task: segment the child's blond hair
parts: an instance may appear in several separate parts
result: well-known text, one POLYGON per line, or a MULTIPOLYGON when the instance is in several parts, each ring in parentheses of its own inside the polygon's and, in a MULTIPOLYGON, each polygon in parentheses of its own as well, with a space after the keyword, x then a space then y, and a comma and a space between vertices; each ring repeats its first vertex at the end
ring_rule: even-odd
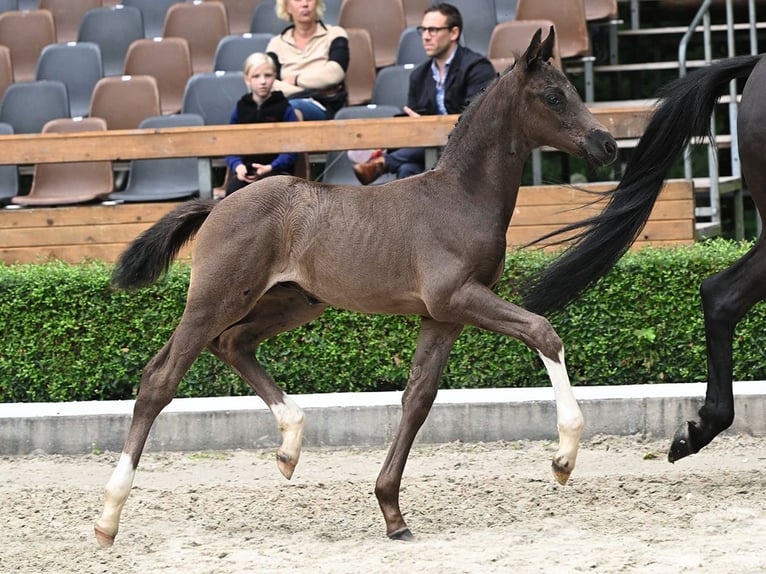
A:
POLYGON ((256 52, 249 55, 246 59, 243 66, 243 73, 247 76, 250 69, 258 67, 264 64, 269 64, 276 72, 276 64, 273 58, 269 54, 261 52, 256 52))

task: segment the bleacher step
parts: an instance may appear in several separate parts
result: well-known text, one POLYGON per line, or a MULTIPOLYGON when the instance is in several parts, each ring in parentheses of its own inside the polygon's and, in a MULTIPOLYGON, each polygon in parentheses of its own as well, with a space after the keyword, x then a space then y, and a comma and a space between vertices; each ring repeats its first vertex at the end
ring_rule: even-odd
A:
MULTIPOLYGON (((666 27, 629 29, 618 30, 619 37, 629 37, 655 35, 673 35, 677 34, 682 35, 687 32, 689 26, 670 26, 666 27)), ((734 24, 734 31, 748 31, 750 28, 750 23, 744 22, 734 24)), ((727 32, 727 24, 715 24, 710 26, 711 32, 727 32)), ((756 22, 756 30, 762 30, 766 29, 766 21, 764 22, 756 22)), ((695 29, 695 33, 704 33, 704 26, 700 25, 695 29)))

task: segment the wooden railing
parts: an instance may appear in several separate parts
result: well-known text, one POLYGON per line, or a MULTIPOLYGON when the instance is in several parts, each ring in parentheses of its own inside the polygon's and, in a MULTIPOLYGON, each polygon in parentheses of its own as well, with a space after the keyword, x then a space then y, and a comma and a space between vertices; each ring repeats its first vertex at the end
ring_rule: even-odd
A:
MULTIPOLYGON (((42 163, 109 160, 114 161, 177 157, 219 157, 233 153, 242 154, 289 151, 302 152, 420 146, 430 149, 434 158, 437 149, 445 145, 458 116, 430 116, 417 118, 397 118, 245 125, 74 133, 0 136, 0 164, 28 165, 42 163)), ((6 262, 36 262, 49 257, 77 262, 87 257, 113 262, 129 241, 176 205, 172 203, 144 203, 109 206, 98 205, 0 210, 0 260, 6 262)), ((521 190, 517 207, 508 235, 509 245, 525 243, 557 227, 571 217, 581 218, 590 213, 571 209, 592 201, 592 197, 561 186, 530 186, 521 190)), ((640 241, 661 244, 688 242, 694 240, 694 216, 691 183, 679 182, 666 187, 640 241)), ((650 111, 647 105, 605 106, 592 105, 593 113, 617 139, 640 138, 650 111)))

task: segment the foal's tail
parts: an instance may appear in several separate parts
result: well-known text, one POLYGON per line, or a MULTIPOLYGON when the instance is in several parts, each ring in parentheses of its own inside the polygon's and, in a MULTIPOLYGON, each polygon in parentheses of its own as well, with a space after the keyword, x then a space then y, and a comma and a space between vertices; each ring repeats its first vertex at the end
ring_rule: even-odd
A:
POLYGON ((151 227, 138 236, 121 255, 113 270, 111 282, 114 287, 124 289, 135 289, 146 286, 156 281, 169 267, 181 248, 194 236, 210 213, 215 205, 213 200, 194 199, 186 202, 165 215, 151 227))
POLYGON ((564 308, 612 268, 634 241, 647 220, 669 170, 680 157, 688 143, 695 136, 710 135, 710 117, 714 106, 731 79, 748 76, 761 56, 743 56, 720 61, 668 84, 660 92, 658 105, 626 168, 624 175, 617 187, 607 193, 610 197, 607 205, 600 214, 555 231, 536 242, 567 232, 576 231, 573 242, 549 267, 527 278, 523 291, 525 309, 540 314, 564 308))

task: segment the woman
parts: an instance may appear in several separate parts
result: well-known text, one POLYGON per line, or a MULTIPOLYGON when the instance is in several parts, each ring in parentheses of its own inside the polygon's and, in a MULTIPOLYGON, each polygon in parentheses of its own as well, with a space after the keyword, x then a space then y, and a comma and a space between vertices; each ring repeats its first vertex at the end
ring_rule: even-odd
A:
POLYGON ((289 98, 292 106, 302 114, 304 120, 322 120, 331 119, 337 110, 345 105, 347 97, 344 81, 349 62, 349 51, 347 35, 344 29, 338 26, 326 26, 321 20, 325 8, 323 0, 276 0, 276 16, 292 23, 282 33, 272 38, 267 47, 267 51, 277 63, 279 75, 273 89, 281 91, 289 98))

